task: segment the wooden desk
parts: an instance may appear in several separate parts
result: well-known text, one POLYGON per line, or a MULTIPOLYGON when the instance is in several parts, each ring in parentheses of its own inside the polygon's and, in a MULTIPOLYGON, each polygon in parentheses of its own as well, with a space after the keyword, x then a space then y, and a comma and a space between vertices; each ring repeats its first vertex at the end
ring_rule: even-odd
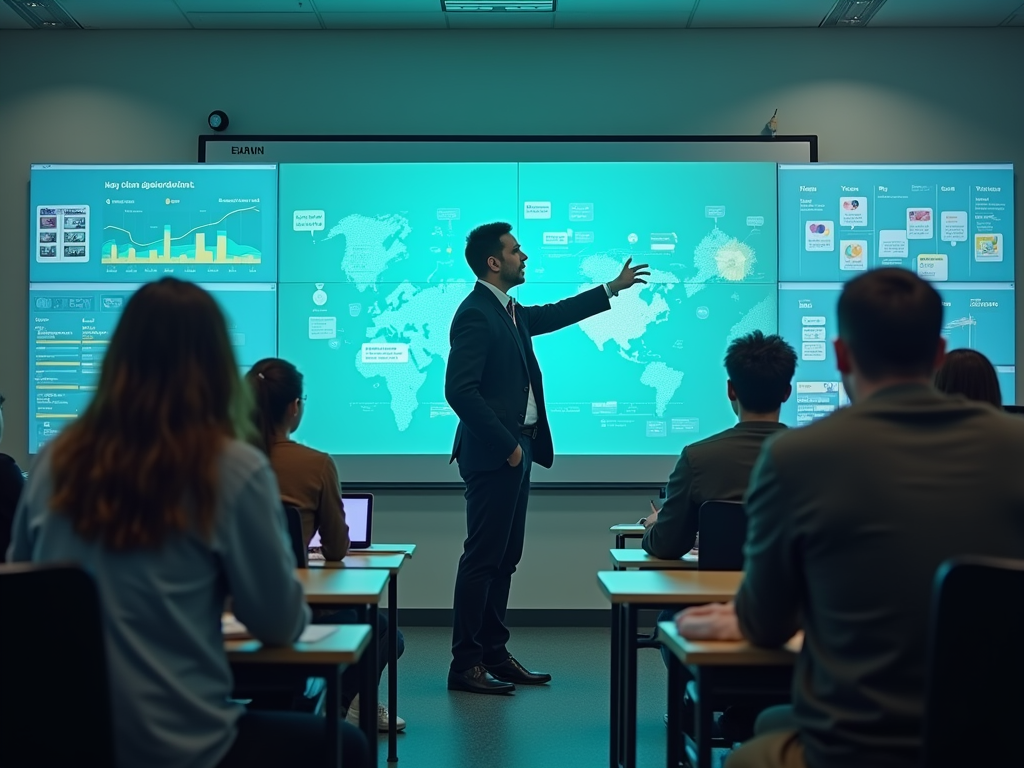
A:
POLYGON ((683 558, 670 560, 656 558, 639 549, 611 549, 610 553, 613 570, 617 571, 630 569, 647 570, 697 570, 697 557, 687 554, 683 558))
POLYGON ((337 766, 341 759, 341 744, 339 720, 340 677, 346 666, 357 663, 371 644, 372 631, 368 625, 346 625, 338 627, 337 631, 315 643, 298 643, 283 647, 264 647, 258 640, 226 640, 224 646, 228 660, 236 674, 244 669, 253 673, 250 677, 260 677, 268 675, 277 679, 292 678, 304 681, 307 677, 323 677, 326 681, 326 710, 325 725, 327 736, 327 764, 337 766))
POLYGON ((355 554, 359 555, 366 554, 401 554, 411 558, 416 550, 417 544, 392 544, 382 543, 380 544, 372 544, 366 548, 355 550, 351 550, 349 554, 355 554))
POLYGON ((793 668, 802 644, 802 634, 797 634, 785 647, 774 649, 757 648, 744 641, 695 641, 681 638, 673 622, 659 622, 658 638, 671 653, 668 690, 668 721, 666 763, 670 768, 678 768, 683 727, 683 665, 688 666, 693 673, 697 687, 695 740, 686 739, 690 762, 697 768, 711 768, 713 711, 720 702, 722 707, 737 703, 778 704, 789 700, 793 668))
MULTIPOLYGON (((315 569, 301 568, 294 571, 303 587, 307 603, 312 607, 340 609, 355 608, 360 621, 374 628, 374 638, 378 622, 378 606, 390 578, 389 571, 381 569, 343 568, 333 569, 319 568, 315 569)), ((359 663, 360 673, 360 726, 369 741, 371 764, 377 765, 378 654, 375 640, 363 654, 359 663)))
MULTIPOLYGON (((355 550, 341 561, 310 561, 309 567, 327 569, 374 569, 385 570, 389 572, 388 589, 388 671, 389 707, 392 714, 388 731, 388 762, 397 762, 397 731, 395 715, 397 711, 397 641, 398 629, 397 610, 398 602, 397 589, 399 572, 405 563, 407 555, 401 552, 392 554, 381 553, 373 554, 362 554, 367 550, 355 550)), ((409 545, 414 550, 416 545, 409 545)))
POLYGON ((637 611, 641 607, 665 608, 728 601, 733 598, 742 580, 743 573, 688 570, 659 571, 658 570, 598 572, 599 587, 612 603, 611 648, 610 767, 636 768, 637 611))
POLYGON ((624 549, 626 539, 635 538, 642 539, 645 532, 645 527, 641 524, 618 524, 610 527, 610 531, 615 534, 615 549, 624 549))

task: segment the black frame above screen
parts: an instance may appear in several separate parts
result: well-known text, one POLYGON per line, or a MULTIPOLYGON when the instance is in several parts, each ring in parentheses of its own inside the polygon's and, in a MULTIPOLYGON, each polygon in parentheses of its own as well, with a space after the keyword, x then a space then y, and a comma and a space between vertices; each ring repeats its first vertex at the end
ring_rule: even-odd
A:
MULTIPOLYGON (((746 136, 622 135, 537 135, 533 136, 475 135, 217 135, 198 136, 198 162, 390 162, 433 161, 418 157, 398 157, 392 154, 403 147, 414 150, 421 144, 436 147, 447 146, 451 152, 460 146, 476 147, 493 152, 495 145, 536 147, 545 144, 591 147, 606 144, 620 147, 634 143, 637 147, 663 145, 702 151, 691 156, 680 150, 679 156, 665 155, 652 158, 640 153, 635 157, 621 157, 622 161, 635 160, 717 161, 818 162, 818 137, 814 135, 780 136, 746 136), (347 156, 340 151, 337 157, 319 156, 301 156, 299 150, 316 144, 337 146, 339 150, 360 151, 360 155, 347 156), (716 144, 728 145, 730 157, 712 156, 716 144), (752 147, 749 157, 739 157, 743 144, 752 147), (766 148, 774 145, 777 156, 768 158, 766 148), (296 156, 283 158, 273 155, 288 150, 296 156), (388 152, 389 156, 373 154, 377 147, 388 152), (279 145, 267 154, 267 144, 279 145)), ((500 161, 505 159, 492 154, 484 158, 453 153, 435 160, 452 162, 485 160, 500 161)), ((575 157, 527 157, 517 156, 506 159, 527 161, 575 160, 575 157)))
MULTIPOLYGON (((198 136, 198 158, 199 162, 280 163, 542 161, 669 161, 682 162, 733 161, 789 163, 818 162, 818 139, 817 135, 790 136, 578 135, 568 136, 546 135, 523 136, 483 135, 216 135, 198 136), (425 156, 425 150, 436 151, 437 156, 425 156)), ((590 488, 631 490, 658 489, 663 485, 677 459, 676 455, 614 456, 559 455, 552 470, 535 469, 531 485, 536 488, 579 490, 590 488)), ((455 463, 450 463, 446 454, 345 455, 338 463, 343 487, 353 491, 386 489, 460 489, 464 487, 455 463)))

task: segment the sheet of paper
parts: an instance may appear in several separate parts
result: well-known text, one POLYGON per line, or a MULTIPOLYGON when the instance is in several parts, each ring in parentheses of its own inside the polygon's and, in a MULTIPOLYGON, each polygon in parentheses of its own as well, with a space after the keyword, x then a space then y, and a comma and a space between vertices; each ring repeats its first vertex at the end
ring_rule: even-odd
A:
POLYGON ((250 637, 247 628, 231 613, 222 613, 221 621, 222 635, 228 639, 242 639, 250 637))
POLYGON ((309 643, 316 643, 337 631, 337 625, 308 625, 301 635, 298 642, 309 643))

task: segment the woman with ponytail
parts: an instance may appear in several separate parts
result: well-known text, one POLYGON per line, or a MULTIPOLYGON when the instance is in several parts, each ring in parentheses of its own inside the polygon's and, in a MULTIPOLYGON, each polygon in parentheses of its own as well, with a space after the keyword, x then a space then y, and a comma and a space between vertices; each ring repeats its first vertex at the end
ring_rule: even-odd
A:
MULTIPOLYGON (((306 545, 319 530, 323 557, 329 561, 342 560, 349 548, 348 528, 345 520, 337 469, 329 455, 292 441, 291 436, 301 424, 305 405, 302 374, 290 362, 277 358, 266 358, 256 363, 245 376, 255 395, 256 406, 253 419, 258 432, 258 444, 268 456, 278 481, 282 502, 299 509, 302 519, 303 536, 306 545)), ((350 723, 359 724, 358 669, 352 666, 342 675, 342 705, 348 709, 347 719, 350 723)), ((387 615, 383 612, 378 615, 378 656, 381 674, 387 662, 387 615)), ((315 624, 348 624, 357 622, 355 610, 343 610, 315 617, 315 624)), ((387 732, 390 714, 384 703, 378 704, 378 729, 387 732)), ((398 631, 398 656, 404 652, 404 637, 398 631)), ((401 731, 406 725, 405 720, 396 715, 396 728, 401 731)))
POLYGON ((282 501, 300 510, 304 540, 307 545, 319 530, 323 557, 329 561, 340 561, 347 554, 350 544, 336 466, 329 455, 293 441, 290 436, 300 425, 304 411, 303 377, 293 364, 278 358, 266 358, 256 363, 246 375, 256 401, 253 419, 258 433, 258 445, 268 457, 277 477, 282 501))

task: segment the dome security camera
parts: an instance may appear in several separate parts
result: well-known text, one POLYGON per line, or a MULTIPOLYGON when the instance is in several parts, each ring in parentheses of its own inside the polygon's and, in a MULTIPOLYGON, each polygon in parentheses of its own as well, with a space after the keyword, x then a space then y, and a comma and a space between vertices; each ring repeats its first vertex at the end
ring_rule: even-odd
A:
POLYGON ((213 130, 219 132, 223 131, 229 126, 229 119, 227 114, 223 111, 219 110, 215 110, 209 114, 208 119, 209 127, 213 130))

